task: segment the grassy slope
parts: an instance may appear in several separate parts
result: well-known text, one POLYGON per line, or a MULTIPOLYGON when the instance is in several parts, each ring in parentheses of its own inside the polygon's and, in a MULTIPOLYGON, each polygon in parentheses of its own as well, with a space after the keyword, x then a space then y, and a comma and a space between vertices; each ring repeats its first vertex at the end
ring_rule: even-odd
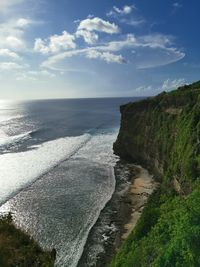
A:
POLYGON ((25 233, 18 229, 13 225, 11 215, 0 218, 0 266, 3 267, 17 267, 15 266, 22 267, 54 267, 54 256, 52 252, 45 252, 40 248, 38 244, 25 233))
POLYGON ((162 94, 155 98, 136 104, 130 104, 124 107, 122 113, 122 125, 118 139, 114 147, 117 154, 133 158, 140 157, 142 161, 148 163, 153 167, 158 160, 162 167, 162 183, 155 193, 151 196, 135 229, 119 250, 111 263, 110 267, 145 267, 149 266, 172 267, 187 267, 200 266, 200 188, 199 174, 200 166, 200 150, 199 146, 200 132, 200 84, 199 82, 167 94, 162 94), (170 114, 166 112, 169 108, 181 111, 176 114, 170 114), (140 107, 145 106, 144 110, 140 107))

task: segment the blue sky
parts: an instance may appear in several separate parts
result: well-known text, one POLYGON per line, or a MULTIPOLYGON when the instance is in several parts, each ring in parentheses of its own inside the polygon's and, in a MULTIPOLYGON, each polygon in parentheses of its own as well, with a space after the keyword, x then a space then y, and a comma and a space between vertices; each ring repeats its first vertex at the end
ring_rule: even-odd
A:
POLYGON ((26 99, 49 98, 107 97, 154 95, 164 90, 169 91, 183 84, 198 80, 200 68, 199 53, 200 41, 198 33, 200 2, 183 0, 178 1, 168 0, 136 0, 132 1, 116 0, 33 0, 0 0, 0 98, 26 99))

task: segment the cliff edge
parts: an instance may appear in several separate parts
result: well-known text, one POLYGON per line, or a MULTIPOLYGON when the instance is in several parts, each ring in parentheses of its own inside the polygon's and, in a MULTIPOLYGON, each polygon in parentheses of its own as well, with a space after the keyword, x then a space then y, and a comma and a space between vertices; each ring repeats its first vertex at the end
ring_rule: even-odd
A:
POLYGON ((198 222, 200 221, 200 184, 199 180, 200 174, 200 81, 190 85, 186 85, 168 93, 164 92, 155 97, 149 98, 135 103, 131 103, 121 106, 121 126, 117 140, 114 144, 114 152, 122 158, 130 160, 135 163, 139 163, 151 170, 160 181, 160 187, 153 193, 143 211, 142 215, 136 227, 129 237, 124 243, 113 260, 111 266, 120 267, 170 266, 200 266, 199 246, 200 244, 200 226, 198 222))
POLYGON ((16 228, 13 222, 11 214, 4 216, 0 216, 0 266, 3 267, 53 267, 55 262, 56 254, 55 248, 51 251, 44 251, 30 236, 19 229, 16 228))

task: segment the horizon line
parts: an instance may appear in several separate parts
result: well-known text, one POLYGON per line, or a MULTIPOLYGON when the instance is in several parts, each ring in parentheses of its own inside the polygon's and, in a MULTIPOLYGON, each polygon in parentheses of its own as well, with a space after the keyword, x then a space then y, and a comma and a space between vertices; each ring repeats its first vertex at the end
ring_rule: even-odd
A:
POLYGON ((153 94, 152 96, 148 95, 150 96, 144 96, 140 95, 142 96, 118 96, 102 97, 67 97, 61 98, 63 97, 49 98, 21 98, 21 99, 3 98, 1 99, 0 97, 0 101, 28 101, 45 100, 64 100, 87 99, 103 99, 120 98, 144 98, 153 97, 153 94))

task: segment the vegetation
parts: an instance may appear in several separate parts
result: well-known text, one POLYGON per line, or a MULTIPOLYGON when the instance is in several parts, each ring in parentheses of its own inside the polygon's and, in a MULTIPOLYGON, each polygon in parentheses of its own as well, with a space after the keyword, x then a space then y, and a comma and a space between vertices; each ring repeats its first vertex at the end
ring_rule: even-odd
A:
POLYGON ((163 93, 154 98, 143 101, 139 103, 131 103, 122 107, 122 122, 119 136, 117 141, 114 146, 115 152, 120 155, 134 160, 139 159, 139 163, 145 163, 157 174, 161 177, 161 183, 159 188, 153 193, 145 207, 142 215, 137 225, 129 237, 124 243, 115 256, 110 266, 115 267, 200 267, 200 195, 200 146, 200 81, 189 86, 182 87, 175 91, 168 93, 163 93))
POLYGON ((11 214, 9 214, 0 218, 0 266, 3 267, 53 267, 55 259, 55 250, 52 250, 52 252, 45 252, 40 248, 38 244, 25 233, 15 227, 13 223, 11 214))

